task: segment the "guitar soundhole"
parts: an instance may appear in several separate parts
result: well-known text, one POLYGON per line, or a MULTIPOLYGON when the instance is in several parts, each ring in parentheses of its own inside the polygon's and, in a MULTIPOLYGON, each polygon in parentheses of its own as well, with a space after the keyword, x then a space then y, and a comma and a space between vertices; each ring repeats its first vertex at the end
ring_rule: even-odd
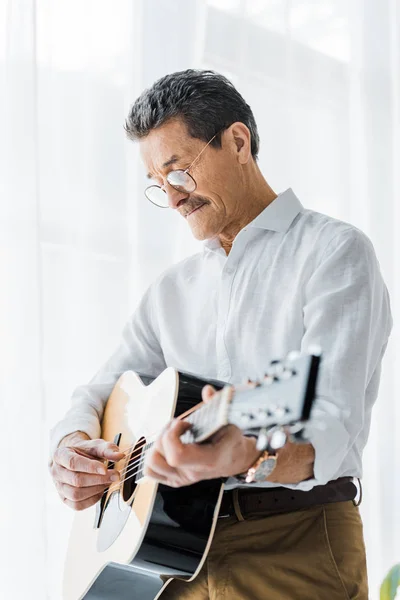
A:
POLYGON ((140 479, 143 475, 143 452, 145 448, 146 440, 144 437, 140 437, 136 443, 128 460, 127 466, 124 475, 124 482, 122 490, 122 496, 124 501, 127 502, 131 499, 136 489, 137 485, 136 481, 140 479))

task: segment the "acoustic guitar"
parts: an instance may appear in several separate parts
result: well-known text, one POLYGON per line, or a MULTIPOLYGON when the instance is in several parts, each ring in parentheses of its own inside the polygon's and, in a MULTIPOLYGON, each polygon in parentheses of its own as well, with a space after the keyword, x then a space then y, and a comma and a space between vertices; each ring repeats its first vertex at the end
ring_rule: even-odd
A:
POLYGON ((291 441, 305 441, 304 426, 309 417, 315 394, 320 355, 316 352, 308 354, 291 353, 282 361, 273 361, 263 380, 236 386, 167 368, 156 379, 127 370, 120 376, 106 404, 102 425, 101 437, 105 440, 115 442, 126 455, 114 465, 108 462, 108 468, 117 468, 121 475, 120 481, 110 485, 96 505, 75 514, 64 569, 63 596, 65 600, 154 600, 162 597, 162 592, 175 577, 190 581, 196 577, 207 555, 213 536, 224 488, 224 479, 214 479, 179 488, 159 484, 143 475, 146 454, 165 425, 174 417, 187 419, 192 427, 181 438, 186 443, 205 443, 216 431, 228 424, 234 424, 244 432, 258 437, 257 448, 282 447, 288 435, 291 441), (205 404, 201 401, 201 390, 208 382, 218 390, 212 400, 205 404))

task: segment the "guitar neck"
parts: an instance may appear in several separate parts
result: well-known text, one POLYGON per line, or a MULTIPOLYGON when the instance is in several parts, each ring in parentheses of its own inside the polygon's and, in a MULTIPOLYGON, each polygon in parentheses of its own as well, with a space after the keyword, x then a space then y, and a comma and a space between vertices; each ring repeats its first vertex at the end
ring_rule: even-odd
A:
MULTIPOLYGON (((178 417, 183 418, 191 424, 191 428, 180 437, 182 443, 200 443, 205 441, 227 424, 234 424, 243 431, 258 435, 264 436, 274 429, 285 426, 295 426, 298 433, 302 430, 304 422, 308 420, 315 395, 316 383, 320 359, 319 355, 291 353, 285 361, 275 361, 261 382, 251 382, 247 384, 235 386, 227 385, 221 390, 215 393, 214 397, 208 403, 202 403, 188 415, 178 417)), ((149 441, 142 452, 140 471, 143 467, 146 452, 152 447, 153 442, 149 441)))

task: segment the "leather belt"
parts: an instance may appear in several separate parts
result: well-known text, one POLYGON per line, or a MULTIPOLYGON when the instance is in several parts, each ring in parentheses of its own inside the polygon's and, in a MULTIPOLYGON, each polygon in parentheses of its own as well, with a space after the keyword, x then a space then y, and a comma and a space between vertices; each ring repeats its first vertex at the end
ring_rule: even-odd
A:
MULTIPOLYGON (((224 492, 219 513, 219 518, 236 515, 240 519, 251 513, 259 513, 268 511, 277 512, 288 512, 321 504, 354 500, 359 491, 352 477, 341 477, 326 484, 315 486, 310 491, 294 490, 283 487, 265 488, 261 489, 237 488, 224 492)), ((361 482, 360 487, 360 500, 361 498, 361 482)))

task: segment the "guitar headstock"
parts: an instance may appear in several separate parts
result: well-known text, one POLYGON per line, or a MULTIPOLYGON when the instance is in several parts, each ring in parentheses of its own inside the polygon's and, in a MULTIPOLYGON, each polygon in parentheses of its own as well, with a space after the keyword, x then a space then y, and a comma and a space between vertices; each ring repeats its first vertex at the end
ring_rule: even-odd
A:
POLYGON ((234 386, 234 393, 230 401, 227 414, 227 421, 237 426, 246 433, 250 433, 258 437, 257 448, 262 449, 267 447, 278 448, 284 444, 288 434, 297 441, 302 441, 303 429, 305 423, 309 418, 315 394, 318 371, 321 353, 318 348, 311 348, 309 354, 301 354, 297 352, 290 352, 285 359, 272 361, 266 375, 259 381, 249 381, 243 385, 234 386))

